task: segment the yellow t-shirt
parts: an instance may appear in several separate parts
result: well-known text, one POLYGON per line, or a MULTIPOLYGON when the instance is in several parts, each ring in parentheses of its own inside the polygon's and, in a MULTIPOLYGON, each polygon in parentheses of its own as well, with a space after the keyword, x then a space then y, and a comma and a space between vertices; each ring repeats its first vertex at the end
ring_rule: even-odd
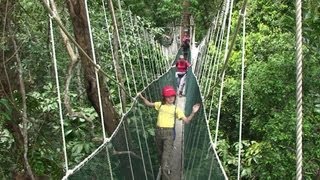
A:
POLYGON ((172 104, 172 105, 163 104, 160 102, 155 102, 155 108, 159 113, 158 112, 157 125, 158 127, 171 128, 175 127, 174 126, 175 114, 176 112, 176 119, 178 119, 180 120, 185 117, 184 113, 178 106, 176 109, 176 106, 172 104))

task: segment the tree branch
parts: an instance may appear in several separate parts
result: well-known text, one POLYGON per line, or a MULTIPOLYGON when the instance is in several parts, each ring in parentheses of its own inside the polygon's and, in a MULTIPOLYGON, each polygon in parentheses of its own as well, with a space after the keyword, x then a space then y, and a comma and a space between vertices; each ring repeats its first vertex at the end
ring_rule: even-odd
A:
POLYGON ((114 150, 113 153, 115 155, 119 155, 128 154, 129 156, 129 154, 137 158, 137 159, 141 159, 142 158, 133 152, 131 151, 118 151, 114 150))
MULTIPOLYGON (((73 72, 75 66, 79 61, 78 55, 77 54, 72 47, 69 39, 63 30, 59 27, 60 35, 62 36, 63 42, 65 46, 70 57, 70 62, 67 69, 67 75, 65 83, 64 97, 64 101, 63 102, 67 110, 69 116, 72 117, 78 117, 82 118, 91 123, 91 128, 94 129, 94 124, 92 120, 93 119, 91 119, 81 112, 75 112, 71 105, 70 101, 69 90, 70 83, 72 78, 73 72)), ((61 19, 57 12, 56 5, 54 0, 50 0, 50 3, 53 13, 57 15, 56 16, 57 20, 61 22, 61 19)))
MULTIPOLYGON (((24 151, 23 156, 25 167, 27 171, 28 175, 31 179, 31 180, 35 180, 34 175, 32 171, 31 167, 28 161, 28 124, 27 113, 26 96, 25 87, 23 77, 23 70, 21 62, 19 55, 19 53, 15 53, 17 54, 15 55, 18 67, 19 81, 20 87, 20 91, 22 98, 22 107, 23 105, 22 114, 22 131, 24 151)), ((16 52, 18 52, 16 42, 13 35, 12 39, 13 45, 16 52)))

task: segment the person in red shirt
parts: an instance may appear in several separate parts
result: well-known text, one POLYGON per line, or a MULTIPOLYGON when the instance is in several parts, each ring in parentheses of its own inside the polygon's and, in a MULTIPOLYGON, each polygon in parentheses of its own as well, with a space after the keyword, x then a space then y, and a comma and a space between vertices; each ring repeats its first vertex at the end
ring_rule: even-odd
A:
POLYGON ((185 95, 185 82, 186 74, 188 67, 192 66, 191 65, 184 57, 183 55, 180 55, 179 58, 176 63, 176 74, 178 89, 179 96, 181 96, 185 95))

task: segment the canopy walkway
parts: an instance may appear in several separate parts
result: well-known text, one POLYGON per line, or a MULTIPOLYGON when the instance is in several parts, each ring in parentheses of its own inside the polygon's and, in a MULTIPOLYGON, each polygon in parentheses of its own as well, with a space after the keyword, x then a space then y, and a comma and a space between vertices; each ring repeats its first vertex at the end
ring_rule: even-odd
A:
MULTIPOLYGON (((216 83, 219 75, 218 68, 223 61, 219 62, 222 51, 227 52, 230 27, 229 22, 227 36, 224 35, 227 16, 231 11, 229 0, 222 8, 224 13, 218 14, 202 43, 197 48, 193 38, 187 56, 192 65, 187 74, 186 89, 186 96, 177 98, 176 103, 184 110, 186 115, 190 114, 193 104, 201 103, 201 108, 190 124, 184 124, 180 121, 176 121, 176 136, 172 158, 172 178, 177 179, 228 179, 216 150, 219 121, 217 121, 215 141, 213 141, 209 122, 213 109, 217 110, 212 101, 205 103, 203 97, 214 97, 212 86, 208 86, 212 80, 216 83), (208 45, 214 43, 218 49, 214 50, 208 45), (208 72, 206 66, 212 66, 208 72), (226 47, 223 51, 222 45, 226 47)), ((156 112, 145 108, 135 96, 127 112, 122 106, 121 112, 126 112, 122 116, 119 124, 113 134, 107 138, 101 118, 104 141, 96 150, 77 164, 69 165, 63 126, 62 131, 64 146, 64 152, 66 168, 64 179, 159 179, 160 168, 154 141, 156 112)), ((173 43, 169 48, 165 48, 154 41, 153 35, 131 21, 131 26, 139 27, 134 37, 138 37, 134 41, 135 48, 131 48, 128 44, 133 44, 119 41, 120 49, 124 49, 127 53, 121 52, 122 67, 125 73, 126 82, 124 87, 131 97, 137 93, 137 84, 144 87, 143 93, 153 102, 161 99, 160 91, 163 86, 169 84, 176 87, 176 68, 172 66, 182 52, 177 47, 181 45, 178 37, 181 31, 173 30, 173 43), (133 71, 131 53, 140 55, 142 59, 138 63, 140 71, 133 71), (176 52, 175 61, 170 58, 176 52), (147 45, 147 49, 142 48, 142 44, 147 45)), ((111 41, 110 28, 107 16, 104 16, 110 43, 111 41)), ((110 78, 96 63, 94 55, 91 61, 97 67, 96 71, 101 71, 110 78)), ((92 53, 95 54, 93 36, 91 33, 91 39, 92 53)), ((111 42, 110 44, 112 58, 114 58, 111 42)), ((60 111, 61 124, 63 124, 63 116, 60 111)), ((194 38, 194 29, 190 29, 190 32, 194 38)), ((123 35, 127 40, 127 34, 124 29, 123 35)), ((59 96, 59 84, 57 79, 58 98, 59 96)), ((88 12, 86 17, 90 23, 90 17, 88 12)), ((130 12, 124 12, 132 19, 130 12)), ((52 42, 54 42, 53 32, 51 34, 52 42)), ((91 29, 89 22, 89 29, 92 34, 91 29)), ((55 51, 53 43, 53 52, 55 51)), ((95 78, 98 79, 98 73, 95 78)), ((220 73, 224 71, 220 69, 220 73)))
MULTIPOLYGON (((75 169, 73 174, 68 179, 156 179, 159 171, 159 163, 157 159, 157 153, 154 138, 156 111, 149 111, 139 102, 135 101, 130 109, 122 119, 121 123, 112 137, 107 142, 100 146, 94 156, 80 167, 75 169), (115 151, 116 146, 124 136, 127 146, 120 151, 115 151)), ((174 151, 172 158, 173 172, 180 179, 183 175, 185 179, 225 179, 216 153, 210 141, 210 134, 204 109, 203 107, 190 124, 183 125, 182 122, 177 120, 176 127, 176 135, 174 151)), ((190 69, 187 80, 186 97, 182 97, 177 99, 178 106, 183 106, 186 101, 185 113, 190 114, 193 103, 202 102, 201 94, 199 88, 196 78, 190 69)), ((171 68, 163 75, 154 81, 145 88, 143 92, 152 100, 156 100, 161 99, 159 89, 167 84, 176 85, 175 72, 175 68, 171 68)))
MULTIPOLYGON (((129 43, 120 42, 125 52, 120 52, 126 80, 125 88, 132 99, 128 111, 122 109, 123 114, 120 122, 113 134, 106 138, 103 125, 104 141, 97 149, 79 163, 69 167, 66 149, 64 150, 66 169, 63 179, 159 179, 160 166, 158 161, 156 147, 154 143, 156 111, 149 110, 133 95, 138 93, 137 84, 144 87, 142 93, 153 102, 161 99, 160 90, 163 86, 169 84, 176 87, 175 69, 170 55, 176 54, 175 61, 183 51, 178 50, 179 42, 175 33, 171 49, 166 49, 156 42, 152 34, 130 21, 131 26, 139 27, 136 32, 132 32, 138 39, 134 39, 135 48, 130 47, 129 43), (133 71, 131 54, 139 54, 142 60, 137 62, 140 71, 133 71), (142 44, 147 44, 147 49, 142 48, 142 44), (125 61, 126 57, 130 60, 125 61)), ((188 55, 192 65, 187 74, 186 91, 186 97, 177 97, 176 104, 184 110, 186 115, 190 114, 193 104, 201 103, 201 108, 190 124, 183 124, 181 120, 176 122, 176 136, 172 158, 172 178, 177 179, 228 179, 222 164, 219 158, 217 150, 220 115, 222 103, 224 77, 227 64, 234 41, 241 24, 243 24, 243 50, 245 45, 245 14, 246 0, 238 20, 238 26, 234 34, 233 40, 229 43, 233 1, 226 1, 216 16, 204 40, 196 47, 193 41, 188 55), (215 119, 215 130, 210 129, 209 124, 211 119, 215 119), (221 89, 217 93, 213 87, 221 89), (209 99, 206 103, 204 98, 209 99)), ((109 24, 105 15, 111 50, 112 46, 109 29, 109 24)), ((241 146, 239 146, 239 156, 238 177, 240 177, 240 168, 241 146)), ((244 71, 244 51, 242 57, 242 79, 244 71)), ((241 123, 240 125, 239 139, 241 143, 241 123)), ((127 40, 127 32, 123 31, 124 36, 127 40)), ((94 55, 94 44, 92 39, 92 46, 94 55)), ((130 11, 127 15, 132 19, 130 11)), ((59 84, 57 79, 57 87, 59 90, 59 84)), ((240 124, 242 115, 240 111, 240 124)), ((64 133, 62 119, 62 132, 64 133)), ((99 65, 97 71, 101 70, 99 65)), ((243 95, 243 88, 240 93, 243 95)), ((121 97, 116 100, 121 101, 121 97)), ((194 30, 190 31, 194 34, 194 30)))

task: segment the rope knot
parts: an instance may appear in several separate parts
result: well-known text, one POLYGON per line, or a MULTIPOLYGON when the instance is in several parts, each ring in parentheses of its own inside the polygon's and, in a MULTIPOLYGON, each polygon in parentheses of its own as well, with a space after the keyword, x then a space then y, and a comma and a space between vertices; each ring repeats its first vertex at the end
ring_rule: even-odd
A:
POLYGON ((96 69, 98 72, 101 68, 101 66, 97 64, 96 65, 96 69))
POLYGON ((107 143, 111 141, 111 139, 109 138, 104 138, 104 143, 107 143))
POLYGON ((49 15, 50 19, 54 19, 58 17, 57 16, 56 12, 52 12, 52 16, 50 13, 49 15))

